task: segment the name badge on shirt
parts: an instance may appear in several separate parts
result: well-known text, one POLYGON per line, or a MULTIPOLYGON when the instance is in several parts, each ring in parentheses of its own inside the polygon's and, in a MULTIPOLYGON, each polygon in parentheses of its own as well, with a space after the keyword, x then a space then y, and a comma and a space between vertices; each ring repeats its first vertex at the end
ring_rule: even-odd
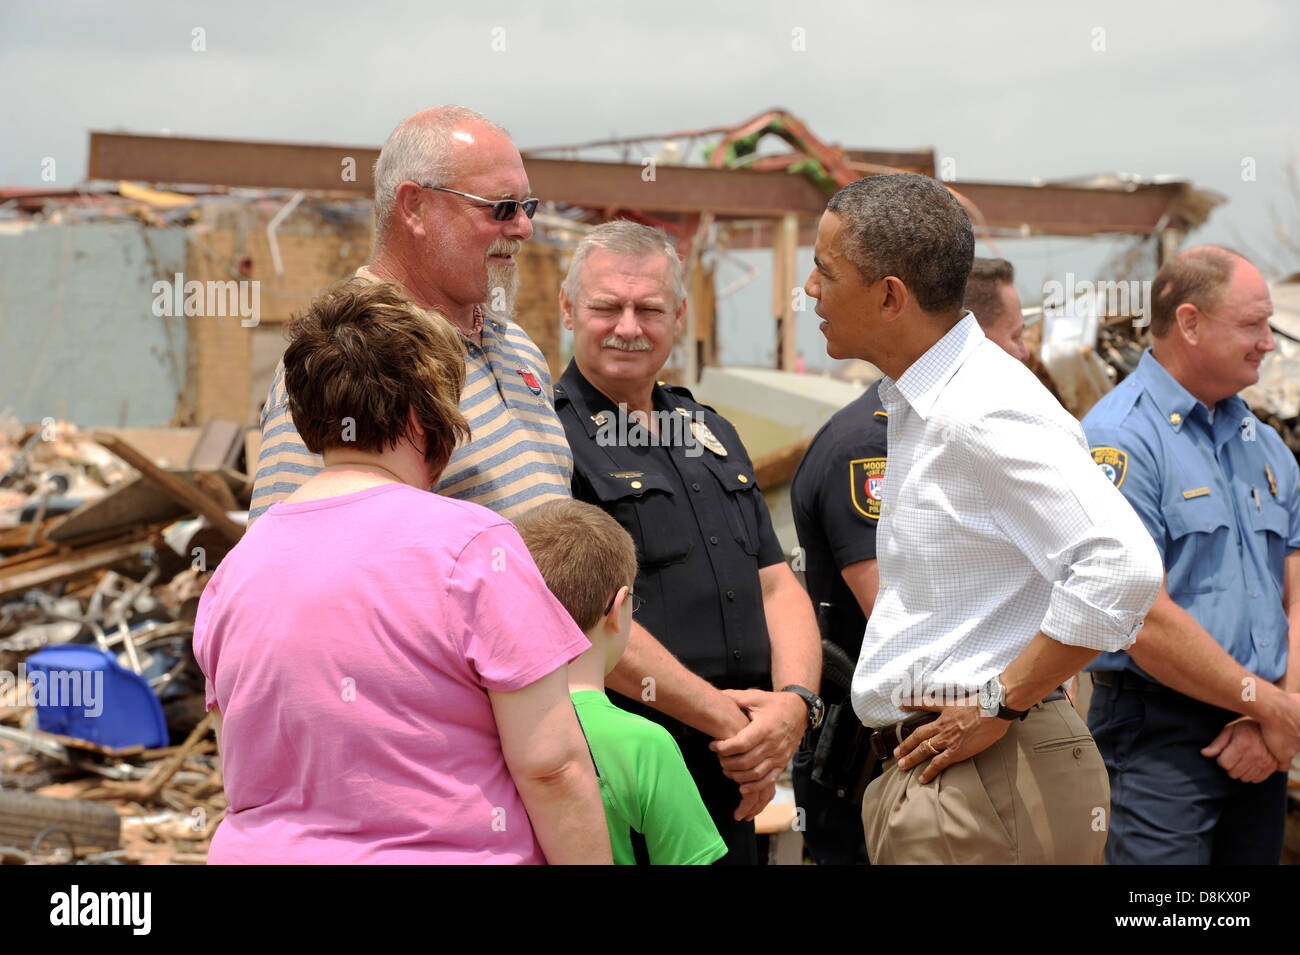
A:
POLYGON ((1183 498, 1189 500, 1201 497, 1208 496, 1211 492, 1209 487, 1202 487, 1194 489, 1185 490, 1181 491, 1183 498))

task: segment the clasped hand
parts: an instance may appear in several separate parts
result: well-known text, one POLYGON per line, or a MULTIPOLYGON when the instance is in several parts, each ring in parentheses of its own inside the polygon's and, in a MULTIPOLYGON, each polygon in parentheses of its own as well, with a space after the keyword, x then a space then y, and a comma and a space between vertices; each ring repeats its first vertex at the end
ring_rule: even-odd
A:
POLYGON ((1200 751, 1203 756, 1214 759, 1233 779, 1251 783, 1263 782, 1276 772, 1289 768, 1275 757, 1266 744, 1258 722, 1247 717, 1242 717, 1227 724, 1211 743, 1200 751))
POLYGON ((724 774, 739 784, 742 800, 734 815, 737 820, 751 820, 774 798, 776 782, 797 748, 808 723, 806 703, 795 693, 752 690, 723 690, 750 718, 749 724, 731 738, 713 741, 709 748, 718 755, 724 774))

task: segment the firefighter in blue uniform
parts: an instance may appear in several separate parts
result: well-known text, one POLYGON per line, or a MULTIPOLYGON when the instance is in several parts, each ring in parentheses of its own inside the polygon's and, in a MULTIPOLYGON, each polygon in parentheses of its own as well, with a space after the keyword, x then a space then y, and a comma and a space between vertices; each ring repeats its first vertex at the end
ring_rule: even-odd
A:
POLYGON ((1277 864, 1283 846, 1288 768, 1300 741, 1300 487, 1296 459, 1273 429, 1259 421, 1236 393, 1258 381, 1260 361, 1272 347, 1270 290, 1259 272, 1242 257, 1211 246, 1186 251, 1163 266, 1153 282, 1151 313, 1152 348, 1144 353, 1136 370, 1091 410, 1083 422, 1094 458, 1140 515, 1163 557, 1167 583, 1130 652, 1104 654, 1088 666, 1095 686, 1088 721, 1110 773, 1112 805, 1106 854, 1108 864, 1277 864))

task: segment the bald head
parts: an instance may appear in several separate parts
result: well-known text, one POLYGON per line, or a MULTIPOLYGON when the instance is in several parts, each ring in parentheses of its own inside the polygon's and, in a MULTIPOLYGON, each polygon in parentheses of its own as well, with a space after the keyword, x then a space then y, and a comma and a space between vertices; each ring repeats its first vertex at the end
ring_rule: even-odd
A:
POLYGON ((481 136, 490 135, 509 141, 507 131, 475 111, 455 105, 445 105, 420 111, 404 119, 392 132, 382 148, 374 169, 375 245, 382 245, 387 234, 398 188, 406 180, 434 186, 446 185, 455 177, 458 152, 471 147, 481 136))

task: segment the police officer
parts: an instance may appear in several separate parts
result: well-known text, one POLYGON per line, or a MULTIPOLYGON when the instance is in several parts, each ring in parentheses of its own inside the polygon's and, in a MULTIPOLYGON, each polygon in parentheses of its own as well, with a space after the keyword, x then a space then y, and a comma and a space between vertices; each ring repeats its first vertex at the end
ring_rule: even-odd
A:
POLYGON ((689 390, 655 383, 682 323, 686 302, 679 258, 664 232, 621 220, 596 227, 577 247, 560 296, 564 324, 574 332, 574 357, 556 388, 557 411, 575 455, 574 496, 602 507, 622 524, 636 541, 640 566, 635 591, 642 599, 627 652, 607 681, 617 703, 661 723, 675 736, 712 818, 730 849, 722 864, 754 864, 758 859, 753 817, 771 800, 777 780, 806 730, 820 721, 820 648, 812 606, 784 559, 750 461, 732 426, 713 410, 694 401, 689 390))
POLYGON ((823 640, 823 697, 827 707, 827 723, 810 734, 794 758, 793 781, 797 804, 806 810, 805 844, 818 865, 868 864, 860 807, 852 801, 858 781, 854 777, 854 748, 862 742, 859 722, 849 700, 853 670, 859 654, 867 620, 878 590, 875 541, 880 512, 880 488, 885 473, 887 420, 875 383, 862 395, 831 417, 811 442, 791 483, 790 496, 796 529, 804 558, 805 582, 816 611, 823 640))
POLYGON ((1258 420, 1236 393, 1258 381, 1260 361, 1273 347, 1269 322, 1273 307, 1266 282, 1251 262, 1222 248, 1202 247, 1183 252, 1163 266, 1152 283, 1151 344, 1134 373, 1096 405, 1083 422, 1096 461, 1137 511, 1162 554, 1167 582, 1130 652, 1105 654, 1089 665, 1095 687, 1088 720, 1110 774, 1112 809, 1106 855, 1109 864, 1277 864, 1285 829, 1287 768, 1300 745, 1300 656, 1296 643, 1300 630, 1300 477, 1295 459, 1274 430, 1258 420))
MULTIPOLYGON (((859 780, 861 733, 847 695, 878 585, 875 545, 887 451, 888 417, 879 398, 879 381, 829 419, 812 440, 791 483, 790 494, 796 529, 804 557, 806 586, 816 608, 824 643, 823 696, 828 712, 823 727, 810 733, 794 759, 793 780, 797 804, 807 810, 805 842, 817 864, 864 864, 868 863, 860 806, 853 801, 865 780, 859 780)), ((1024 321, 1011 263, 1003 259, 975 258, 962 306, 974 314, 986 336, 1017 360, 1028 363, 1029 353, 1023 342, 1024 321)))

